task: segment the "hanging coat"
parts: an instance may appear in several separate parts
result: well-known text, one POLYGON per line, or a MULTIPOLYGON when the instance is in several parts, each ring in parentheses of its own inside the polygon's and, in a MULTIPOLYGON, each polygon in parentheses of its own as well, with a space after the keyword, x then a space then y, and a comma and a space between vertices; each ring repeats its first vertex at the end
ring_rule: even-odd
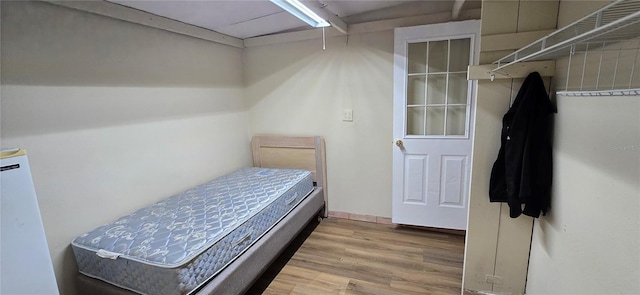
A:
POLYGON ((544 215, 550 207, 551 195, 552 172, 551 133, 551 118, 555 110, 547 94, 541 76, 536 72, 532 72, 524 81, 511 107, 503 117, 503 125, 501 135, 501 145, 497 159, 494 164, 491 172, 489 196, 491 202, 507 202, 510 209, 510 217, 515 218, 523 214, 538 218, 541 211, 544 215))

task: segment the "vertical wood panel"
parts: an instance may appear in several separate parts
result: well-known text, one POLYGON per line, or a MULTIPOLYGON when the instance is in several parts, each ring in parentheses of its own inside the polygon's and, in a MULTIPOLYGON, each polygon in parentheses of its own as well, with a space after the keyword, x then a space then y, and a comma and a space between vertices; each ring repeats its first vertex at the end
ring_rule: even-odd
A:
POLYGON ((490 64, 507 55, 515 51, 513 50, 503 50, 499 51, 495 51, 483 52, 480 55, 480 64, 490 64))
POLYGON ((588 1, 560 1, 559 7, 558 20, 558 29, 568 25, 573 22, 603 7, 608 4, 614 1, 612 0, 592 0, 588 1))
POLYGON ((484 0, 482 3, 482 9, 481 14, 482 24, 481 35, 489 35, 509 33, 515 33, 517 29, 518 17, 519 1, 515 0, 484 0))
POLYGON ((558 1, 533 1, 530 0, 526 1, 520 1, 518 23, 517 32, 524 32, 548 29, 555 29, 556 27, 557 15, 559 3, 558 1))
MULTIPOLYGON (((500 134, 502 126, 502 118, 519 89, 523 79, 513 80, 478 81, 476 124, 472 171, 470 204, 464 269, 463 288, 467 290, 498 292, 502 294, 521 294, 525 292, 525 287, 531 238, 532 218, 524 216, 514 219, 509 217, 509 210, 507 204, 490 203, 488 194, 490 173, 500 147, 500 134), (493 283, 488 283, 487 276, 500 277, 493 283)), ((482 4, 482 36, 555 28, 558 1, 506 1, 484 0, 482 4)), ((493 62, 510 51, 483 51, 480 56, 481 62, 493 62)))
POLYGON ((500 217, 500 227, 497 245, 495 267, 495 275, 502 278, 502 284, 494 284, 493 291, 497 293, 502 292, 509 294, 522 294, 524 291, 528 267, 528 262, 532 231, 533 223, 533 218, 522 215, 516 219, 509 217, 509 206, 503 202, 500 217))
POLYGON ((493 286, 485 281, 485 274, 493 275, 495 263, 500 220, 500 204, 489 202, 489 178, 491 169, 499 148, 501 123, 501 115, 508 109, 511 93, 511 80, 497 80, 493 82, 481 79, 478 83, 476 123, 476 134, 474 144, 473 161, 469 217, 464 268, 464 280, 463 288, 482 291, 492 291, 493 286))

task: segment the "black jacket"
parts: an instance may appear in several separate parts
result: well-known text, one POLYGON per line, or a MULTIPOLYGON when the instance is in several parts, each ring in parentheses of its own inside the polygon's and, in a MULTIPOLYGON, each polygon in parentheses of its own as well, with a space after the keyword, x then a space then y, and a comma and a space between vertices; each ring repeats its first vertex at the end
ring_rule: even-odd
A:
POLYGON ((491 171, 490 186, 490 202, 507 202, 510 208, 510 215, 513 219, 523 213, 528 216, 539 217, 541 211, 544 215, 550 207, 552 174, 551 133, 551 114, 554 113, 554 108, 546 92, 543 81, 538 73, 534 72, 528 75, 521 87, 511 107, 504 116, 501 137, 501 145, 498 156, 491 171), (521 204, 525 204, 523 212, 521 204))

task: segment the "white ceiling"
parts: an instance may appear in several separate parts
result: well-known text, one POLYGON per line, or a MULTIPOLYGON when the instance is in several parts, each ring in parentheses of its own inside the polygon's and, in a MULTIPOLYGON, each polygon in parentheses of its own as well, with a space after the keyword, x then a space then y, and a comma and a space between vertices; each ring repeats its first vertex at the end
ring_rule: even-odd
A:
MULTIPOLYGON (((305 29, 309 28, 306 24, 267 0, 195 0, 108 0, 108 1, 210 30, 242 39, 285 32, 305 29)), ((303 2, 312 9, 330 15, 336 16, 346 24, 351 24, 419 15, 431 14, 452 11, 456 2, 458 6, 463 5, 467 8, 476 8, 480 7, 480 1, 473 0, 338 0, 311 0, 303 2)))

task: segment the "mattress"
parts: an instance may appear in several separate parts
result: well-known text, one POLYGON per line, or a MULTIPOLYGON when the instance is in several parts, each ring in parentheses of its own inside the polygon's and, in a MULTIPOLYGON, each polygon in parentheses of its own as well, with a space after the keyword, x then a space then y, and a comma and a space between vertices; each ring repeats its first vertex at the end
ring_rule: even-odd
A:
POLYGON ((200 185, 128 215, 76 238, 71 243, 80 273, 141 294, 188 294, 209 280, 241 254, 306 197, 314 189, 310 172, 301 170, 254 168, 245 168, 200 185))

